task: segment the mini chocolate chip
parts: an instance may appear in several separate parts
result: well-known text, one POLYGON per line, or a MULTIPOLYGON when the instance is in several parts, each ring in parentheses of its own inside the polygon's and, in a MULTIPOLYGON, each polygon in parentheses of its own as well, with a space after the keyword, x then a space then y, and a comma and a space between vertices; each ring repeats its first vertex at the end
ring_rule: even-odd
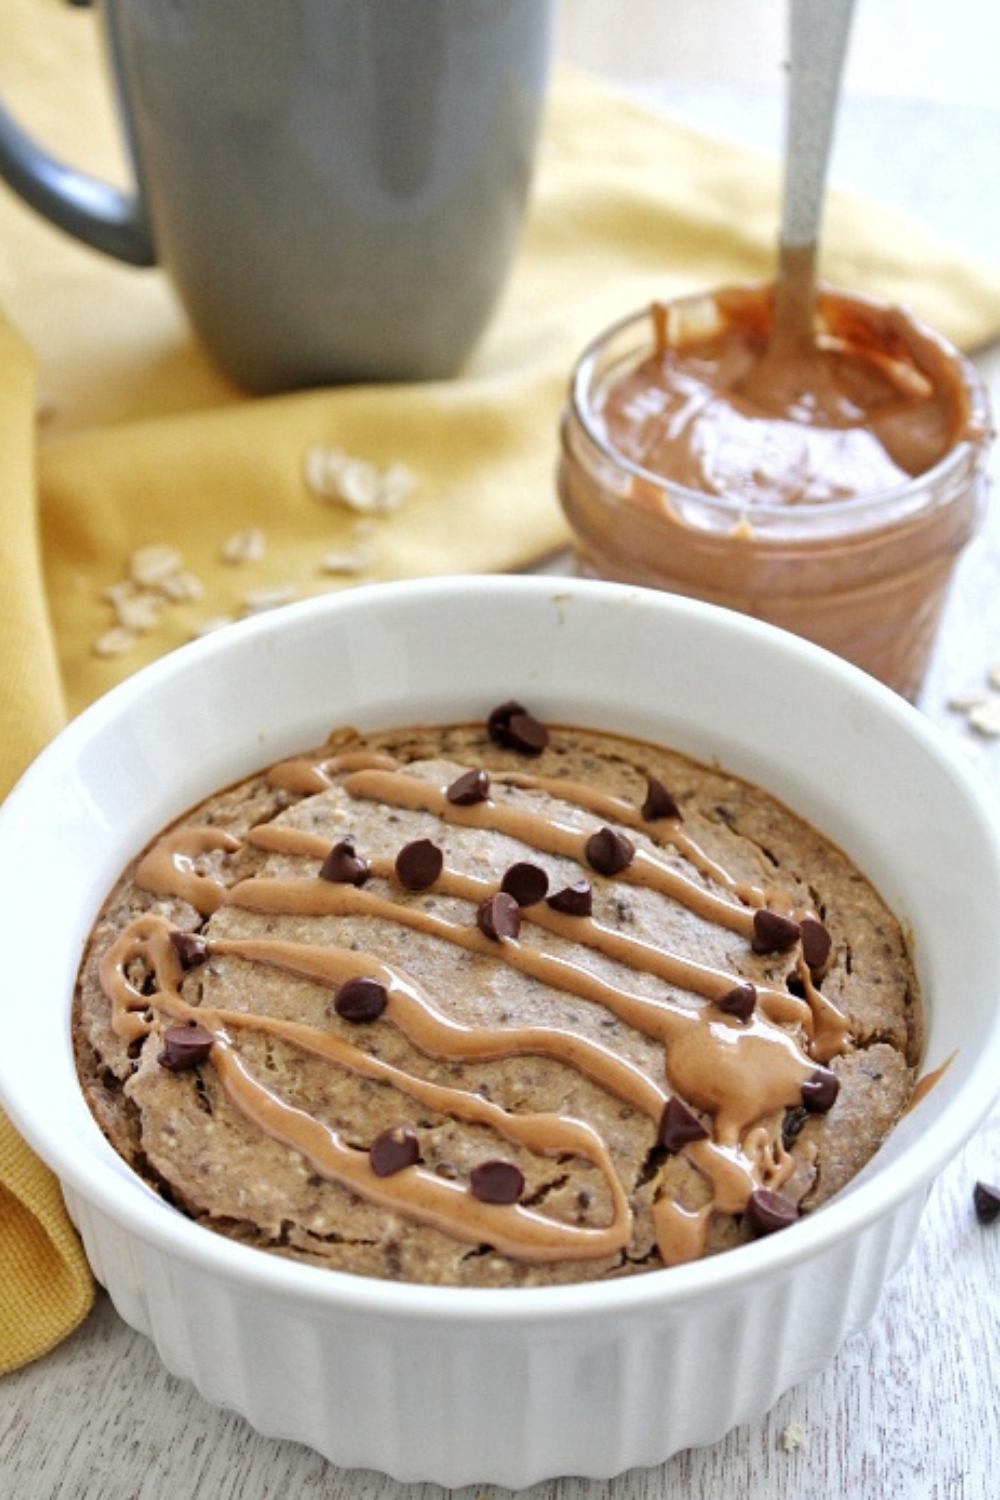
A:
POLYGON ((660 780, 650 776, 647 780, 647 790, 646 797, 641 809, 642 817, 649 822, 663 818, 681 819, 682 815, 676 800, 660 780))
POLYGON ((785 1197, 769 1189, 756 1189, 751 1193, 746 1206, 746 1220, 754 1237, 761 1237, 785 1228, 795 1222, 799 1216, 798 1207, 785 1197))
POLYGON ((816 918, 806 917, 800 922, 800 929, 803 957, 808 967, 813 971, 822 970, 828 961, 832 945, 831 937, 825 925, 816 918))
POLYGON ((989 1224, 995 1221, 1000 1215, 1000 1187, 980 1181, 975 1184, 973 1195, 973 1199, 976 1216, 981 1224, 989 1224))
POLYGON ((806 1109, 814 1113, 826 1113, 831 1109, 839 1093, 840 1081, 836 1073, 825 1067, 817 1067, 811 1076, 802 1082, 801 1088, 802 1102, 806 1109))
POLYGON ((767 908, 761 908, 755 911, 753 919, 753 934, 751 945, 754 953, 763 954, 788 951, 798 940, 800 933, 799 923, 767 908))
POLYGON ((423 890, 434 884, 443 870, 444 857, 442 851, 430 839, 419 839, 406 844, 398 853, 395 863, 395 871, 400 884, 406 889, 413 891, 423 890))
POLYGON ((407 1127, 392 1127, 382 1131, 373 1141, 369 1153, 369 1161, 372 1171, 379 1177, 387 1177, 417 1163, 420 1158, 419 1141, 414 1131, 407 1127))
POLYGON ((501 891, 481 901, 477 910, 477 925, 484 934, 495 940, 515 939, 519 936, 521 920, 520 908, 516 899, 509 893, 501 891))
POLYGON ((553 909, 562 913, 582 917, 589 917, 592 912, 592 888, 587 880, 581 879, 547 897, 547 904, 553 909))
POLYGON ((506 1205, 516 1203, 524 1190, 524 1176, 520 1169, 513 1163, 497 1159, 478 1164, 470 1173, 469 1184, 473 1196, 483 1203, 506 1205))
POLYGON ((208 945, 205 939, 197 934, 179 929, 170 932, 170 942, 176 953, 183 969, 188 970, 205 962, 208 957, 208 945))
POLYGON ((348 838, 333 845, 322 865, 319 874, 322 879, 335 883, 343 883, 360 886, 368 879, 370 871, 368 862, 356 853, 354 842, 348 838))
POLYGON ((490 790, 490 779, 488 774, 483 768, 475 768, 461 774, 446 790, 446 799, 454 805, 461 806, 471 805, 487 800, 490 790))
POLYGON ((548 876, 542 868, 529 862, 517 862, 508 868, 503 877, 501 884, 501 890, 513 896, 520 907, 532 906, 544 899, 548 889, 548 876))
POLYGON ((675 1154, 688 1144, 708 1137, 709 1131, 693 1112, 676 1096, 671 1096, 667 1101, 661 1116, 658 1135, 658 1144, 671 1154, 675 1154))
POLYGON ((589 837, 585 846, 586 857, 591 866, 599 873, 610 876, 618 873, 626 868, 631 862, 636 851, 630 839, 620 831, 605 826, 589 837))
POLYGON ((159 1065, 170 1071, 180 1071, 194 1068, 206 1060, 210 1054, 214 1039, 212 1033, 197 1022, 184 1025, 175 1025, 166 1028, 163 1033, 163 1046, 158 1056, 159 1065))
POLYGON ((548 733, 545 727, 518 702, 510 700, 500 705, 490 713, 487 723, 487 727, 490 738, 500 745, 531 755, 541 754, 548 742, 548 733))
POLYGON ((719 1010, 744 1022, 749 1020, 755 1009, 757 998, 757 988, 750 982, 738 984, 714 1002, 719 1010))
POLYGON ((358 1024, 368 1023, 377 1019, 386 1009, 388 998, 386 988, 378 980, 361 974, 345 981, 336 990, 333 1001, 333 1009, 342 1019, 358 1024))

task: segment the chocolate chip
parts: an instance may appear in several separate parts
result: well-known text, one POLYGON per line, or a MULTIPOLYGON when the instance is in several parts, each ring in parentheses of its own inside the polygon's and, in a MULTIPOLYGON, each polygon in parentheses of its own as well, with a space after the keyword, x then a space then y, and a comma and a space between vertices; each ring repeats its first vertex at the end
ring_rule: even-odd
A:
POLYGON ((630 839, 620 831, 605 826, 589 837, 585 846, 585 854, 590 865, 599 873, 606 875, 614 875, 625 869, 631 862, 636 851, 630 839))
POLYGON ((516 1203, 524 1190, 524 1175, 515 1164, 498 1159, 481 1163, 471 1171, 469 1181, 471 1191, 474 1197, 485 1203, 505 1205, 516 1203))
POLYGON ((746 1206, 746 1220, 754 1237, 761 1237, 785 1228, 795 1222, 799 1216, 798 1207, 785 1197, 769 1189, 756 1189, 751 1193, 746 1206))
POLYGON ((831 1109, 839 1093, 840 1081, 836 1073, 825 1067, 817 1067, 811 1076, 802 1082, 801 1089, 802 1102, 806 1109, 813 1113, 826 1113, 831 1109))
POLYGON ((344 883, 360 886, 368 879, 370 871, 367 860, 357 855, 354 843, 348 838, 333 845, 322 865, 319 874, 325 880, 336 883, 344 883))
POLYGON ((757 988, 751 983, 740 983, 714 1002, 716 1007, 725 1014, 731 1015, 743 1022, 748 1021, 754 1012, 757 999, 757 988))
POLYGON ((420 1158, 419 1141, 414 1131, 407 1127, 392 1127, 382 1131, 373 1141, 369 1153, 369 1163, 376 1176, 387 1177, 417 1163, 420 1158))
POLYGON ((647 780, 647 794, 641 809, 642 818, 651 821, 666 818, 681 819, 682 815, 676 800, 660 780, 650 776, 647 780))
POLYGON ((483 933, 494 940, 515 939, 519 936, 521 921, 520 908, 515 898, 507 892, 501 891, 481 901, 477 910, 477 924, 483 933))
POLYGON ((176 953, 183 969, 188 970, 205 962, 209 953, 207 941, 197 934, 175 928, 170 934, 170 942, 176 953))
POLYGON ((995 1221, 1000 1215, 1000 1187, 991 1185, 981 1181, 975 1184, 973 1192, 973 1199, 976 1216, 980 1223, 989 1224, 995 1221))
POLYGON ((667 1101, 661 1116, 658 1135, 658 1144, 671 1154, 675 1154, 688 1144, 708 1137, 709 1131, 693 1112, 676 1096, 671 1096, 667 1101))
POLYGON ((548 889, 548 876, 542 868, 529 862, 517 862, 508 868, 503 877, 501 884, 502 891, 512 896, 521 908, 533 905, 544 899, 548 889))
POLYGON ((760 908, 754 912, 751 946, 755 953, 762 954, 787 951, 798 941, 800 933, 799 923, 767 908, 760 908))
POLYGON ((541 754, 548 742, 548 733, 545 727, 518 702, 508 701, 495 708, 488 716, 487 727, 490 738, 500 745, 531 755, 541 754))
POLYGON ((810 970, 818 971, 824 968, 829 958, 832 945, 830 934, 824 924, 816 918, 805 917, 800 924, 800 931, 803 957, 810 970))
POLYGON ((589 917, 592 912, 592 891, 589 881, 581 879, 563 888, 547 898, 547 904, 553 909, 562 913, 582 917, 589 917))
POLYGON ((373 1022, 384 1012, 389 1000, 385 987, 376 979, 363 975, 350 978, 340 985, 334 995, 333 1008, 342 1019, 358 1024, 373 1022))
POLYGON ((454 805, 466 806, 487 800, 490 790, 490 777, 484 769, 476 768, 468 771, 459 776, 446 790, 446 799, 454 805))
POLYGON ((211 1051, 214 1039, 212 1033, 197 1022, 184 1025, 175 1025, 166 1028, 163 1033, 163 1046, 158 1056, 159 1065, 170 1071, 181 1071, 193 1068, 206 1061, 211 1051))
POLYGON ((395 871, 400 884, 406 889, 413 891, 423 890, 434 884, 440 875, 443 867, 444 859, 442 851, 430 839, 419 839, 406 844, 398 853, 395 863, 395 871))

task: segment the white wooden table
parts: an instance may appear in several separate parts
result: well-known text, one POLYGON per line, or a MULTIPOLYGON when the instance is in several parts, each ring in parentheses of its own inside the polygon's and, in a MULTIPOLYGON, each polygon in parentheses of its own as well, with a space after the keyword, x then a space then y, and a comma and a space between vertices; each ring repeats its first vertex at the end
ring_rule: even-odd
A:
MULTIPOLYGON (((1000 1111, 938 1181, 912 1257, 891 1284, 871 1327, 851 1339, 828 1371, 787 1394, 764 1420, 738 1429, 712 1448, 680 1454, 659 1469, 631 1472, 605 1484, 568 1479, 535 1487, 534 1500, 740 1500, 986 1500, 1000 1492, 1000 1222, 986 1229, 974 1219, 970 1193, 978 1176, 1000 1183, 1000 1111)), ((103 1295, 85 1325, 48 1358, 0 1382, 0 1500, 323 1500, 436 1500, 435 1486, 399 1485, 377 1474, 341 1471, 302 1447, 257 1436, 240 1418, 209 1407, 191 1388, 166 1374, 149 1342, 123 1325, 103 1295)), ((963 79, 980 80, 983 49, 972 26, 978 16, 999 35, 991 0, 951 0, 948 7, 910 8, 907 56, 925 70, 888 72, 893 97, 861 96, 842 122, 834 173, 843 186, 882 197, 958 244, 1000 260, 1000 48, 991 51, 995 102, 964 91, 963 79), (971 51, 949 97, 941 97, 933 34, 926 35, 921 59, 918 11, 946 10, 971 51), (888 163, 879 142, 905 128, 915 150, 888 163), (907 77, 932 81, 928 91, 908 84, 907 77)), ((629 82, 694 122, 767 146, 780 128, 780 93, 740 74, 749 64, 735 22, 755 18, 773 36, 770 0, 565 0, 560 37, 563 52, 629 82), (642 46, 619 23, 626 14, 646 37, 642 46), (674 53, 684 66, 670 76, 674 53)), ((1000 494, 987 528, 965 557, 921 706, 978 766, 988 795, 1000 796, 1000 739, 979 737, 947 703, 957 692, 985 687, 988 667, 1000 661, 1000 494)), ((887 37, 898 18, 899 0, 869 0, 872 27, 887 37)), ((999 346, 979 356, 1000 408, 999 346)))

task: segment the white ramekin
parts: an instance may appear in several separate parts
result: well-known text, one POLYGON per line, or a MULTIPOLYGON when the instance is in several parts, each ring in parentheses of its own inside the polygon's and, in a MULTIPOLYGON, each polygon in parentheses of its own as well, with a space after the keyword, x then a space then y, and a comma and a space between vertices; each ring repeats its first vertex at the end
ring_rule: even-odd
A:
POLYGON ((627 586, 537 577, 432 580, 361 589, 262 616, 181 649, 117 688, 67 728, 25 775, 0 814, 0 894, 5 962, 0 1009, 0 1101, 30 1144, 58 1175, 95 1272, 124 1318, 153 1339, 167 1367, 265 1433, 306 1442, 338 1464, 376 1468, 402 1480, 522 1486, 561 1474, 601 1478, 719 1438, 734 1424, 761 1415, 787 1387, 823 1366, 874 1310, 884 1282, 909 1249, 929 1184, 986 1115, 1000 1090, 1000 829, 989 797, 929 723, 889 690, 806 642, 713 607, 627 586), (605 1284, 517 1290, 451 1289, 388 1283, 296 1264, 217 1237, 161 1202, 108 1148, 76 1084, 68 1028, 74 976, 92 917, 126 859, 165 822, 208 792, 277 757, 320 741, 330 728, 475 718, 515 696, 545 719, 619 730, 672 744, 762 784, 833 838, 862 866, 911 930, 928 1012, 926 1069, 952 1063, 856 1182, 818 1213, 779 1234, 697 1264, 605 1284))

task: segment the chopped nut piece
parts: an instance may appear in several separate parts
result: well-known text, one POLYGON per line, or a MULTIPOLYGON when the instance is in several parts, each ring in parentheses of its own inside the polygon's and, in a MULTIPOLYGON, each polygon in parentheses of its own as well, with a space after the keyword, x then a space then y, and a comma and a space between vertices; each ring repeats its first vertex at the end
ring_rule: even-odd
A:
POLYGON ((790 1423, 782 1431, 779 1438, 779 1443, 782 1449, 787 1452, 792 1452, 803 1446, 805 1442, 805 1433, 798 1423, 790 1423))

